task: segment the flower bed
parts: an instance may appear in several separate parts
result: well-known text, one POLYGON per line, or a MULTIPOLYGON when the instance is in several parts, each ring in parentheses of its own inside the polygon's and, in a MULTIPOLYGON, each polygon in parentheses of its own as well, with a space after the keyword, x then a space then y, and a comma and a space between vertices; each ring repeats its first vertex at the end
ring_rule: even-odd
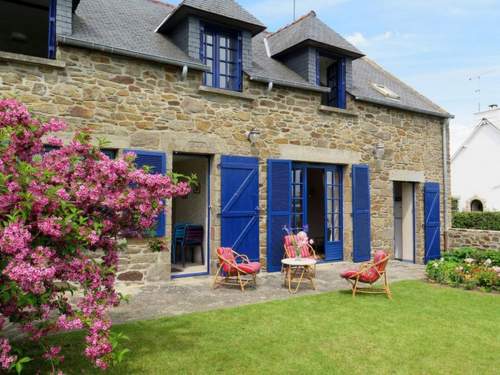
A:
POLYGON ((429 279, 439 283, 467 289, 473 289, 480 288, 486 291, 500 291, 500 251, 484 251, 472 248, 460 248, 444 254, 440 260, 432 261, 427 264, 426 272, 429 279))

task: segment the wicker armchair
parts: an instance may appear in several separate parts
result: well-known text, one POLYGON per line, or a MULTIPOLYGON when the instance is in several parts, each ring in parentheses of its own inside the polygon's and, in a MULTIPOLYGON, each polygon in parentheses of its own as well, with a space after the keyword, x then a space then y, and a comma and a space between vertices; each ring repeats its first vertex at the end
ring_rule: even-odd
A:
POLYGON ((250 262, 246 255, 239 254, 230 248, 224 248, 222 247, 217 249, 218 263, 218 269, 214 279, 213 287, 215 288, 221 285, 239 286, 243 292, 246 286, 250 284, 256 286, 256 276, 260 271, 262 265, 258 262, 250 262))

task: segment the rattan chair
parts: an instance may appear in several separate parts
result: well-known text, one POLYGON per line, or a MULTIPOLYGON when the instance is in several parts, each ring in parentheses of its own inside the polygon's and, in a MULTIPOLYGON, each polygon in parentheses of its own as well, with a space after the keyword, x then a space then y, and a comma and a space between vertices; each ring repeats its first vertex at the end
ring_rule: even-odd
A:
POLYGON ((218 269, 214 279, 213 288, 223 285, 238 286, 243 292, 247 285, 257 286, 256 276, 260 271, 262 265, 258 262, 250 262, 246 255, 239 254, 230 248, 224 248, 222 247, 217 249, 218 263, 218 269))
POLYGON ((387 274, 387 266, 389 259, 389 255, 385 252, 380 250, 375 253, 373 261, 364 264, 358 269, 352 269, 342 272, 340 276, 346 280, 350 285, 352 289, 352 294, 354 298, 358 292, 359 293, 386 294, 389 299, 392 299, 392 295, 389 286, 387 274), (372 285, 382 278, 383 287, 375 287, 372 285), (360 282, 362 284, 369 284, 369 287, 359 287, 360 282))

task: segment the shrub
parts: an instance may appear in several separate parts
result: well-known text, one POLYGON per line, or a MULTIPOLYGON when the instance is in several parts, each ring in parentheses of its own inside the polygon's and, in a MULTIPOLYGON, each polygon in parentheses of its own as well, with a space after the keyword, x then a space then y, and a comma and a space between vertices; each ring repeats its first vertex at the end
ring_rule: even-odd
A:
MULTIPOLYGON (((61 141, 48 135, 66 128, 65 124, 57 119, 43 122, 32 117, 27 108, 14 100, 0 100, 0 334, 7 319, 17 325, 45 350, 40 356, 51 363, 53 368, 62 360, 61 347, 45 347, 42 337, 59 330, 86 329, 86 346, 84 354, 96 367, 105 368, 123 355, 124 351, 113 354, 117 339, 110 334, 111 322, 107 314, 108 309, 120 303, 120 297, 113 287, 118 264, 118 240, 128 234, 142 235, 155 225, 157 215, 163 208, 163 200, 190 192, 188 182, 176 183, 168 176, 148 174, 147 170, 135 169, 133 153, 113 161, 101 152, 98 147, 91 146, 89 134, 77 134, 71 144, 63 146, 61 141), (59 148, 44 154, 42 137, 48 137, 49 143, 59 148), (67 298, 78 287, 81 297, 71 304, 67 298), (90 253, 99 250, 105 255, 96 260, 90 253)), ((22 364, 31 359, 26 354, 17 350, 7 338, 0 336, 0 371, 22 370, 22 364)))
POLYGON ((452 224, 454 228, 473 229, 487 230, 491 230, 500 231, 500 212, 454 212, 453 217, 452 224))
POLYGON ((500 290, 500 277, 493 267, 500 261, 499 257, 500 253, 493 251, 483 251, 472 248, 462 248, 444 254, 440 260, 432 261, 427 264, 426 271, 428 278, 442 284, 445 284, 457 287, 461 286, 468 290, 482 287, 487 291, 496 290, 500 290))

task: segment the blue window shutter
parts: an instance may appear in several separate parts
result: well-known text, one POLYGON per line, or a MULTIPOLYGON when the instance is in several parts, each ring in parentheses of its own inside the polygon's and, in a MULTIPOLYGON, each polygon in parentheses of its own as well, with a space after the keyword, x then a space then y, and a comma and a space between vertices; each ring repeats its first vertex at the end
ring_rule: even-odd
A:
POLYGON ((424 211, 425 219, 424 223, 425 239, 425 253, 424 262, 440 258, 441 254, 440 249, 441 232, 440 227, 440 187, 439 183, 434 183, 430 182, 424 184, 424 211))
POLYGON ((260 257, 259 240, 259 206, 258 159, 253 157, 229 156, 223 155, 221 158, 221 245, 224 247, 230 247, 240 253, 247 255, 251 261, 259 261, 260 257))
POLYGON ((241 91, 242 90, 243 62, 243 56, 242 58, 243 51, 243 47, 242 34, 243 33, 239 32, 237 38, 237 58, 236 85, 233 89, 237 91, 241 91))
POLYGON ((361 262, 370 260, 371 246, 371 233, 370 210, 370 177, 368 165, 352 165, 352 194, 353 216, 353 262, 361 262))
MULTIPOLYGON (((166 174, 166 154, 162 152, 157 152, 138 150, 125 150, 125 152, 134 152, 137 156, 135 162, 137 168, 141 168, 145 166, 151 167, 151 173, 156 174, 166 174)), ((166 215, 164 210, 158 215, 156 231, 156 237, 164 237, 166 233, 166 215)))
POLYGON ((56 55, 56 16, 57 0, 50 0, 49 9, 49 17, 48 40, 48 58, 55 59, 56 55))
POLYGON ((346 109, 346 58, 342 57, 339 62, 338 67, 338 94, 337 96, 338 100, 337 107, 342 109, 346 109))
POLYGON ((288 160, 275 160, 269 159, 267 166, 267 261, 267 268, 269 272, 275 272, 281 270, 281 260, 284 254, 283 241, 284 232, 282 227, 286 226, 290 229, 291 223, 291 176, 292 162, 288 160))

